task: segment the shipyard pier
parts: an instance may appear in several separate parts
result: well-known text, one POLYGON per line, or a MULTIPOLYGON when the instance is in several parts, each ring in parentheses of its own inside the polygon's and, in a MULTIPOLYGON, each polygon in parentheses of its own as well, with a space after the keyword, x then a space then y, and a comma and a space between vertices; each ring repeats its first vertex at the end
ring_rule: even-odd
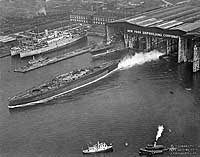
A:
POLYGON ((156 49, 168 56, 172 55, 177 57, 177 63, 188 62, 192 62, 193 66, 192 72, 196 72, 199 71, 200 45, 200 7, 193 6, 187 5, 178 5, 172 7, 162 8, 145 12, 144 13, 111 22, 106 24, 106 37, 108 41, 115 37, 122 39, 124 42, 125 47, 127 47, 143 51, 150 51, 156 49))

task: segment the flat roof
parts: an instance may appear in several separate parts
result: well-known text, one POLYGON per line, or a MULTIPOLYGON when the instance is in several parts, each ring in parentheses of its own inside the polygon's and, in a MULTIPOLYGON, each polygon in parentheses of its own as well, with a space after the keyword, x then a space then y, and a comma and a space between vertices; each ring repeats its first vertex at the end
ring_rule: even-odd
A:
POLYGON ((166 30, 177 30, 182 31, 186 33, 191 33, 195 34, 195 33, 198 29, 198 35, 200 32, 200 7, 193 6, 187 5, 179 5, 171 7, 163 8, 151 11, 145 12, 144 13, 129 17, 111 22, 109 23, 115 23, 124 22, 142 27, 148 27, 152 28, 152 27, 161 29, 166 30))

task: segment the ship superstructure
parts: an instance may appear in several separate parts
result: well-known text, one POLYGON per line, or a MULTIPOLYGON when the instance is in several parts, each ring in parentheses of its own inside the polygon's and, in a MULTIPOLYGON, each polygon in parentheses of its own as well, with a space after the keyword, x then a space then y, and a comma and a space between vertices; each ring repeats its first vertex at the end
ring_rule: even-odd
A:
POLYGON ((58 28, 59 29, 50 30, 50 31, 46 29, 44 32, 39 33, 32 31, 28 31, 18 34, 18 37, 19 45, 20 46, 11 48, 11 56, 13 56, 19 54, 21 58, 35 55, 52 51, 59 49, 71 44, 75 43, 86 36, 87 34, 87 30, 89 29, 89 25, 85 25, 79 24, 78 25, 74 25, 70 27, 58 28))

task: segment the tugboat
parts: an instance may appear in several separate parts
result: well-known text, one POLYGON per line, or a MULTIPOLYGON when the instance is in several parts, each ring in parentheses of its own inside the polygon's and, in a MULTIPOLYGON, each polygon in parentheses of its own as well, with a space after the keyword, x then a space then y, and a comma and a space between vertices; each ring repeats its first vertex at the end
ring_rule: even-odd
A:
POLYGON ((102 153, 107 152, 112 152, 113 151, 113 147, 112 144, 108 145, 104 142, 101 142, 101 144, 98 140, 97 144, 94 145, 90 147, 88 145, 88 149, 82 150, 82 153, 85 154, 102 153))
POLYGON ((149 155, 149 156, 157 154, 161 154, 169 150, 168 148, 162 145, 158 145, 154 144, 155 145, 151 144, 149 144, 144 148, 140 148, 139 150, 139 154, 142 155, 149 155))

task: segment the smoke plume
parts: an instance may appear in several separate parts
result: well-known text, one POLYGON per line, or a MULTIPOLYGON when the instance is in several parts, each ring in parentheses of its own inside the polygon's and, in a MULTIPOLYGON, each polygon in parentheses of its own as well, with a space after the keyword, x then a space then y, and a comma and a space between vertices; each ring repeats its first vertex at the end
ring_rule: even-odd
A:
POLYGON ((156 145, 157 140, 160 138, 164 129, 163 125, 159 125, 158 128, 158 129, 155 142, 154 145, 156 145))

